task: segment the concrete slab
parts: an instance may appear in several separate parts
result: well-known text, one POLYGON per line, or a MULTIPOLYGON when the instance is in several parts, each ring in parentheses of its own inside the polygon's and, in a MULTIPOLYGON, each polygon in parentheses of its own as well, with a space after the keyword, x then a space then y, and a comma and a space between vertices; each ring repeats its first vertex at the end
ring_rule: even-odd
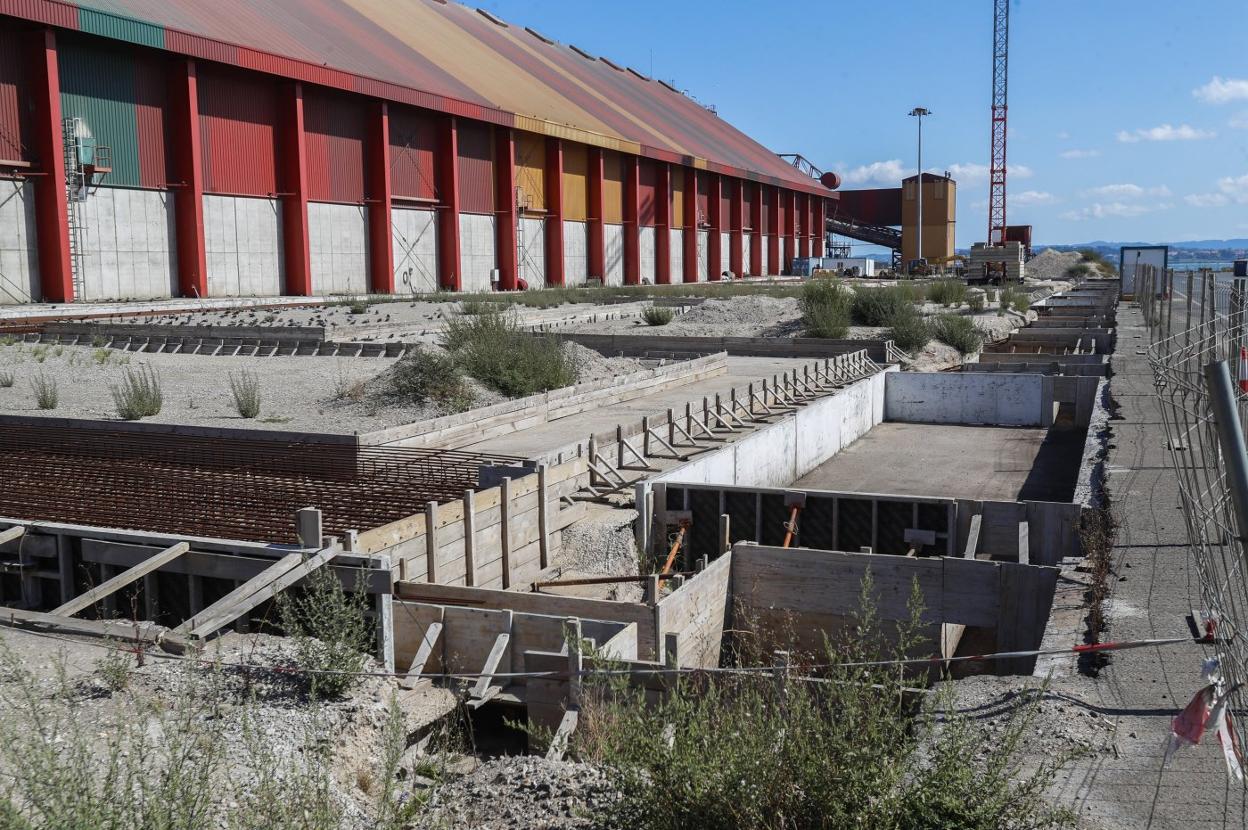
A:
POLYGON ((817 489, 997 500, 1071 501, 1085 438, 1079 431, 1051 433, 1045 429, 885 423, 877 425, 861 439, 792 484, 797 489, 817 489))
POLYGON ((1167 437, 1159 417, 1154 423, 1133 423, 1118 421, 1111 424, 1112 432, 1111 444, 1117 449, 1115 465, 1140 470, 1172 467, 1170 452, 1167 446, 1167 437))

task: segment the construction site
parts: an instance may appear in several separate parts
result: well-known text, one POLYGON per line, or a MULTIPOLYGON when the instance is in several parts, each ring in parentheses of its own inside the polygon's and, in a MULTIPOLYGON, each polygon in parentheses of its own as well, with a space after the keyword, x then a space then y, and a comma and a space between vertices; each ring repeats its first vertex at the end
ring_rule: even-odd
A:
POLYGON ((1237 641, 1245 534, 1232 529, 1240 444, 1217 444, 1230 414, 1176 393, 1209 359, 1239 355, 1248 285, 1208 273, 1183 278, 1136 256, 1128 272, 1081 253, 1032 252, 1032 226, 1005 224, 1007 2, 985 3, 994 12, 989 228, 965 256, 956 252, 957 181, 921 172, 886 187, 855 190, 799 153, 775 154, 672 85, 495 14, 442 0, 241 4, 0 0, 0 827, 546 828, 635 827, 1244 827, 1242 645, 1237 641), (1216 658, 1196 736, 1177 727, 1205 658, 1216 658), (884 249, 880 261, 850 257, 850 241, 884 249), (1188 787, 1202 806, 1165 796, 1188 787))

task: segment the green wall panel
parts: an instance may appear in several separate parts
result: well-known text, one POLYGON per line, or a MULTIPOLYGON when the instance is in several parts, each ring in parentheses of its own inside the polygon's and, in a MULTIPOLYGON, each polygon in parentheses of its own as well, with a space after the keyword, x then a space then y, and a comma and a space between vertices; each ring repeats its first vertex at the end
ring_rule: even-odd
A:
POLYGON ((73 42, 64 42, 58 50, 63 118, 80 117, 87 131, 98 143, 112 148, 113 172, 105 179, 107 185, 139 187, 141 183, 134 60, 122 52, 73 42))
POLYGON ((79 8, 79 28, 85 32, 148 46, 163 48, 165 44, 164 28, 154 25, 98 12, 90 9, 79 8))

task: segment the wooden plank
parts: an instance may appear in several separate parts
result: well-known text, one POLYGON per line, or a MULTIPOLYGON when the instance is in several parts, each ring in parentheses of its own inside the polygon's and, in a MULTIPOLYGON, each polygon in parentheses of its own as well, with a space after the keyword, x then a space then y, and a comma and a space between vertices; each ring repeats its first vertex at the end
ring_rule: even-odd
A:
POLYGON ((1030 564, 1029 541, 1030 532, 1029 529, 1029 522, 1023 521, 1018 524, 1018 560, 1019 564, 1030 564))
POLYGON ((497 694, 502 688, 501 684, 492 684, 493 676, 498 670, 499 665, 506 652, 510 637, 509 631, 498 634, 482 669, 481 674, 470 694, 471 699, 467 702, 469 707, 478 708, 497 694))
POLYGON ((426 580, 435 583, 439 581, 437 554, 438 541, 437 522, 438 504, 434 501, 429 501, 426 506, 425 515, 427 531, 425 535, 426 543, 426 580))
POLYGON ((26 528, 20 525, 16 525, 0 531, 0 544, 4 544, 21 538, 26 533, 26 528))
POLYGON ((502 564, 502 585, 504 589, 508 588, 512 585, 511 538, 510 514, 512 509, 511 500, 511 480, 505 478, 500 484, 500 545, 502 564))
POLYGON ((977 513, 971 517, 967 541, 963 556, 968 559, 974 559, 978 551, 982 519, 982 515, 977 513))
POLYGON ((477 585, 476 563, 476 523, 475 492, 471 490, 465 490, 462 503, 463 516, 465 585, 472 586, 477 585))
POLYGON ((418 651, 400 685, 407 689, 413 689, 426 679, 418 677, 425 671, 425 667, 440 641, 443 628, 443 622, 434 622, 427 628, 418 651))
POLYGON ((561 761, 566 751, 570 738, 578 723, 579 717, 579 709, 571 708, 565 711, 548 749, 546 756, 546 761, 561 761))
POLYGON ((548 567, 549 559, 549 531, 548 513, 549 507, 547 487, 547 467, 544 463, 538 466, 538 535, 540 551, 540 567, 543 571, 548 567))
POLYGON ((55 615, 73 616, 92 606, 106 596, 110 595, 188 552, 190 544, 181 542, 158 553, 146 561, 127 570, 76 598, 59 606, 50 613, 55 615))
POLYGON ((208 619, 209 615, 245 598, 257 589, 253 585, 272 580, 298 566, 303 560, 303 553, 295 552, 287 555, 251 579, 244 582, 216 603, 185 621, 174 630, 181 634, 191 634, 196 626, 208 619))
POLYGON ((4 607, 0 609, 0 625, 36 628, 133 643, 152 643, 171 653, 181 654, 194 649, 191 642, 186 638, 161 626, 148 622, 128 622, 109 620, 92 621, 52 614, 4 607))

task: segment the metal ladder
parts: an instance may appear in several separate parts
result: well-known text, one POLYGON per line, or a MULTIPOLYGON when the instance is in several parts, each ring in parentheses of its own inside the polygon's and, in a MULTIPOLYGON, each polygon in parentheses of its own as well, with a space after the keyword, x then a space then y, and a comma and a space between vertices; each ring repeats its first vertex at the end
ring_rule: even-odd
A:
POLYGON ((87 185, 81 163, 80 146, 80 118, 66 118, 63 122, 63 141, 66 183, 69 251, 74 299, 79 302, 85 299, 85 277, 82 266, 82 230, 79 203, 84 200, 87 194, 87 185))

